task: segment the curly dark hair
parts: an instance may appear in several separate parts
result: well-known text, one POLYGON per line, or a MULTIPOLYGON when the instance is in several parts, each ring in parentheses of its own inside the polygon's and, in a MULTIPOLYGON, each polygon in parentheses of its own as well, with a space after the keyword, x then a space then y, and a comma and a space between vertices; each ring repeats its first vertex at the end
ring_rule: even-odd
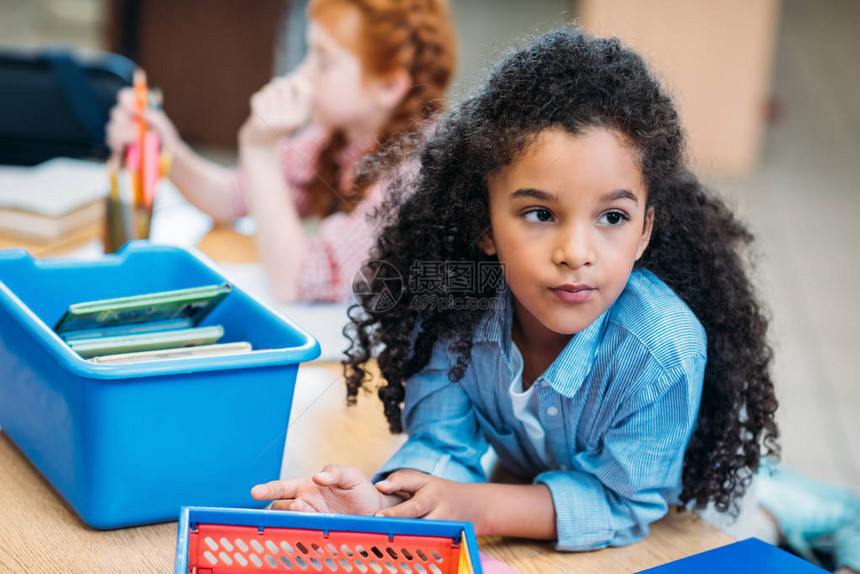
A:
MULTIPOLYGON (((688 507, 702 508, 711 501, 719 511, 737 513, 736 499, 744 493, 763 455, 778 456, 777 403, 769 371, 771 351, 766 341, 767 319, 747 273, 745 247, 754 239, 751 233, 719 198, 709 192, 685 166, 683 134, 675 107, 641 57, 614 39, 592 37, 576 29, 562 29, 536 39, 532 45, 507 57, 492 72, 484 88, 449 115, 422 149, 420 174, 388 198, 380 213, 389 215, 372 257, 378 285, 393 282, 416 261, 498 261, 481 250, 476 241, 490 229, 487 177, 508 164, 546 128, 562 128, 575 136, 597 126, 619 132, 637 153, 647 190, 647 204, 655 213, 651 242, 637 266, 647 268, 672 288, 700 320, 707 334, 707 361, 701 405, 694 433, 685 455, 681 501, 688 507)), ((470 361, 473 331, 486 310, 414 309, 408 298, 409 284, 403 284, 397 305, 382 305, 374 295, 357 293, 362 306, 352 306, 346 331, 353 343, 344 362, 349 400, 354 403, 359 390, 370 385, 366 364, 375 355, 386 384, 378 389, 392 433, 402 431, 401 414, 405 380, 426 366, 436 341, 449 341, 448 350, 458 358, 448 371, 451 382, 461 380, 470 361)), ((497 296, 492 284, 461 294, 468 309, 468 300, 497 296)), ((446 294, 444 280, 435 288, 438 295, 446 294)))

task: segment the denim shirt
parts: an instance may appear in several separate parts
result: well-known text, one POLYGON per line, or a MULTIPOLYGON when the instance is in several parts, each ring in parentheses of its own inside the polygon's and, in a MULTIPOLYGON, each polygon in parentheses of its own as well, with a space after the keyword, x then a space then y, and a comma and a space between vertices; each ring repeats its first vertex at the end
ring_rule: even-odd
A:
POLYGON ((701 397, 706 359, 706 333, 692 312, 669 287, 647 270, 634 271, 619 299, 590 326, 573 336, 561 353, 534 383, 537 400, 536 415, 544 430, 544 445, 536 445, 526 423, 516 416, 510 398, 511 384, 522 378, 523 360, 511 337, 513 306, 508 292, 502 308, 488 310, 475 329, 471 361, 461 381, 450 383, 446 370, 457 360, 445 341, 438 341, 427 366, 407 381, 402 419, 409 438, 376 475, 375 480, 399 468, 410 468, 457 482, 474 482, 487 480, 479 460, 491 445, 502 463, 511 470, 549 488, 557 514, 557 550, 584 550, 628 544, 648 536, 649 524, 665 515, 669 505, 678 503, 684 454, 694 426, 701 397))

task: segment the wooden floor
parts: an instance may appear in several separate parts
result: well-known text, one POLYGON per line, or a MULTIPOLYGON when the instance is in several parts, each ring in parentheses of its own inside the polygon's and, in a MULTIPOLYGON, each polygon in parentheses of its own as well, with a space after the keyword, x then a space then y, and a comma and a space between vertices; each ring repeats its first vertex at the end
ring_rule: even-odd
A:
POLYGON ((860 34, 860 3, 850 0, 783 0, 772 92, 782 117, 767 132, 761 169, 745 181, 715 182, 731 197, 759 237, 756 249, 759 277, 772 313, 772 336, 775 352, 774 374, 781 403, 779 413, 785 462, 809 474, 860 490, 860 311, 860 117, 860 34))

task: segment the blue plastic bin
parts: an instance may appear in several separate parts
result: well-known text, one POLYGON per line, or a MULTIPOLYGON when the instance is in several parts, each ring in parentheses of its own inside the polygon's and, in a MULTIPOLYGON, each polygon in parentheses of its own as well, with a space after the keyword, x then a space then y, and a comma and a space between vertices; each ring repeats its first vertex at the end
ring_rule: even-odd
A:
POLYGON ((174 574, 241 574, 245 572, 277 572, 376 574, 482 574, 477 542, 471 523, 465 522, 258 510, 190 507, 182 509, 179 520, 174 574))
POLYGON ((256 351, 246 354, 115 365, 89 363, 77 355, 51 329, 71 303, 214 284, 225 280, 210 263, 184 249, 134 242, 112 255, 95 260, 53 259, 34 260, 24 249, 0 251, 0 426, 89 526, 104 529, 175 519, 183 505, 263 506, 248 494, 253 484, 278 479, 298 366, 319 356, 319 345, 310 335, 236 287, 200 325, 222 324, 226 333, 221 342, 248 341, 256 351))

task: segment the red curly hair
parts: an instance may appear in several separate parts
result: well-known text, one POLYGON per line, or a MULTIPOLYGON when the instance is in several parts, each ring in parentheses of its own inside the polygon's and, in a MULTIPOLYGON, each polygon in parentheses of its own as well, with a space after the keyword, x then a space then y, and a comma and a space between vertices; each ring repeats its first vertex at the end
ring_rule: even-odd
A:
MULTIPOLYGON (((395 108, 377 136, 379 150, 398 136, 413 131, 444 106, 444 98, 456 65, 456 41, 453 24, 446 0, 311 0, 308 9, 309 17, 320 23, 341 42, 354 49, 367 75, 379 77, 404 68, 409 73, 412 85, 402 100, 395 108), (353 39, 339 38, 337 22, 350 9, 357 10, 360 17, 358 37, 353 39)), ((357 181, 352 190, 339 190, 339 196, 331 192, 331 188, 338 189, 341 175, 336 156, 348 143, 343 132, 335 131, 319 156, 316 168, 317 176, 308 186, 308 200, 311 212, 322 217, 341 211, 350 212, 363 197, 370 181, 357 181)))

